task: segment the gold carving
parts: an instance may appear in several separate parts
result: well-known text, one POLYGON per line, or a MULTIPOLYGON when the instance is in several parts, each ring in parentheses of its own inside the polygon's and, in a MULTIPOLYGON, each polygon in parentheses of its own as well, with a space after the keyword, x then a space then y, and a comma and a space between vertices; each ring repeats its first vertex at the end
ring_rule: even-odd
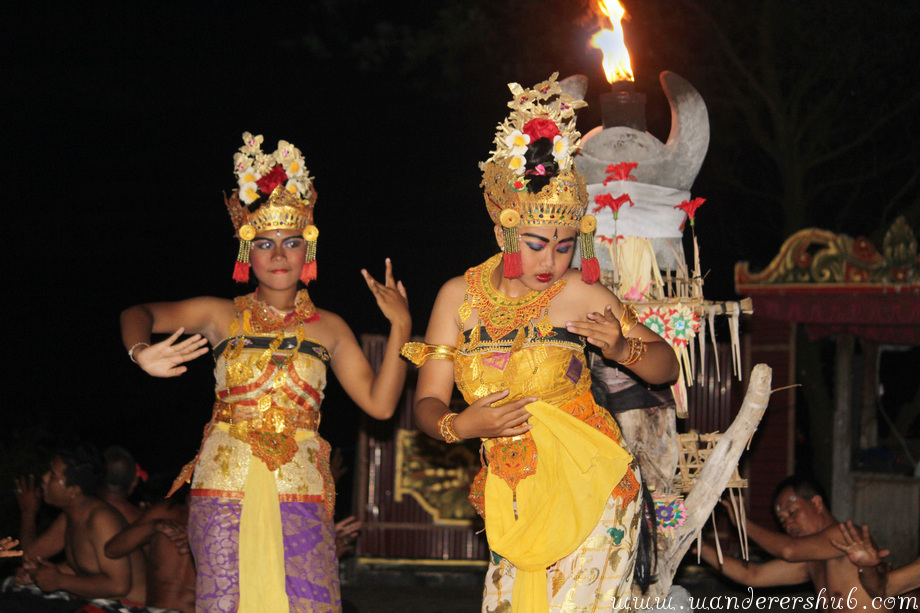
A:
POLYGON ((470 525, 476 514, 468 499, 471 484, 480 466, 480 460, 474 449, 478 441, 450 445, 433 439, 418 431, 400 429, 397 433, 396 443, 397 451, 394 496, 397 503, 406 495, 410 495, 431 515, 435 522, 443 524, 470 525))
POLYGON ((887 233, 883 242, 884 257, 865 237, 853 238, 814 228, 802 230, 787 239, 774 259, 764 270, 758 273, 751 272, 747 262, 739 262, 735 268, 735 281, 737 290, 743 293, 748 285, 841 284, 879 284, 920 282, 920 261, 918 261, 917 240, 904 218, 900 217, 896 220, 887 233))

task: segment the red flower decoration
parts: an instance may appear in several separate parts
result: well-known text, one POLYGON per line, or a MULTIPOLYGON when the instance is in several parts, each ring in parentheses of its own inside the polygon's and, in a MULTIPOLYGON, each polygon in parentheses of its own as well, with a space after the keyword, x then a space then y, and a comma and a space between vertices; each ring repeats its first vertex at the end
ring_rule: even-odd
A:
POLYGON ((261 193, 269 196, 278 185, 282 185, 287 182, 288 178, 286 173, 280 165, 275 165, 270 172, 256 181, 257 184, 261 193))
POLYGON ((540 138, 547 138, 552 141, 555 136, 560 135, 558 127, 554 121, 543 118, 536 118, 527 122, 523 128, 523 133, 531 136, 531 144, 540 138))
POLYGON ((612 210, 615 221, 618 217, 618 211, 624 204, 628 202, 630 206, 634 206, 634 203, 627 192, 615 198, 609 194, 601 194, 594 197, 596 205, 592 212, 597 213, 606 207, 608 207, 612 210))
POLYGON ((679 205, 674 206, 675 209, 683 209, 691 221, 691 226, 694 226, 695 220, 695 212, 706 200, 702 198, 695 198, 690 201, 685 200, 679 205))
POLYGON ((629 180, 636 181, 635 177, 631 177, 630 174, 639 164, 635 162, 624 162, 614 165, 612 164, 607 167, 606 172, 607 176, 603 184, 605 186, 611 181, 624 181, 629 180))

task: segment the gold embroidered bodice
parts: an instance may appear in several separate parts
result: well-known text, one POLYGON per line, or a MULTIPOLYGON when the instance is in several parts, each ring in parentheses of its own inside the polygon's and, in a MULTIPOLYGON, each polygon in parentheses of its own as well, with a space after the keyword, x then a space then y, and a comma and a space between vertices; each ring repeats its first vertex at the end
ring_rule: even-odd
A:
POLYGON ((529 326, 520 350, 511 351, 518 331, 513 331, 501 339, 491 340, 484 328, 480 329, 478 342, 472 343, 469 338, 476 336, 475 332, 465 331, 458 339, 455 360, 455 382, 468 404, 484 396, 505 389, 510 389, 508 401, 527 396, 534 396, 551 404, 561 405, 589 390, 591 385, 590 373, 584 358, 584 340, 562 328, 552 328, 542 331, 533 326, 529 326))
POLYGON ((590 375, 584 357, 585 340, 561 328, 553 327, 547 315, 550 302, 565 287, 566 281, 560 280, 542 292, 533 291, 516 298, 505 296, 492 284, 491 276, 501 258, 500 254, 466 272, 467 294, 458 311, 462 322, 472 321, 472 327, 458 335, 455 362, 455 382, 467 402, 472 403, 483 396, 506 389, 511 389, 508 401, 527 396, 535 396, 551 404, 562 404, 590 389, 590 375))
POLYGON ((325 347, 317 342, 306 338, 301 323, 297 323, 291 328, 259 333, 249 327, 245 309, 231 328, 231 336, 216 346, 214 352, 216 360, 215 372, 217 401, 214 411, 214 420, 230 423, 230 436, 250 444, 253 454, 263 460, 271 471, 289 461, 298 448, 293 434, 298 430, 316 431, 320 421, 320 410, 330 357, 325 347))

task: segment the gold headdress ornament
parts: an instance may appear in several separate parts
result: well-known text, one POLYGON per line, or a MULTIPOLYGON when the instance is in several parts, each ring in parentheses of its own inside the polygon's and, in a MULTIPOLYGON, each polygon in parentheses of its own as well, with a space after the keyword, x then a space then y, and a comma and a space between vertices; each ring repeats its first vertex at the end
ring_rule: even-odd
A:
POLYGON ((515 83, 508 85, 515 98, 507 104, 513 111, 498 127, 492 157, 481 164, 485 202, 492 221, 502 226, 505 244, 503 262, 504 275, 509 278, 521 277, 522 271, 518 240, 518 226, 565 226, 578 230, 582 252, 582 279, 589 284, 598 280, 600 272, 594 250, 593 234, 596 227, 594 215, 585 215, 588 199, 588 191, 583 177, 576 171, 572 155, 577 151, 581 135, 575 128, 575 110, 587 104, 563 93, 555 72, 549 79, 528 90, 515 83))
POLYGON ((225 201, 240 243, 233 279, 245 283, 249 278, 249 254, 252 239, 260 232, 278 229, 300 230, 307 243, 306 258, 300 277, 305 284, 316 278, 316 244, 318 229, 313 224, 313 210, 316 199, 316 193, 300 151, 290 143, 279 141, 277 150, 272 155, 261 152, 262 136, 244 132, 243 137, 244 145, 234 156, 234 171, 238 180, 238 188, 225 201), (266 195, 267 199, 252 210, 251 206, 266 195))

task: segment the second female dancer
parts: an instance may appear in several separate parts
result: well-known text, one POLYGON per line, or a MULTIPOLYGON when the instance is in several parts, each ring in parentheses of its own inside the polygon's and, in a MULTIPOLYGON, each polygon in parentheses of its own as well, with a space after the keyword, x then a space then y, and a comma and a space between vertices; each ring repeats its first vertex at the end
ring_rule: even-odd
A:
POLYGON ((414 411, 419 429, 449 443, 481 437, 483 466, 472 487, 470 499, 484 519, 491 554, 482 611, 544 612, 628 610, 642 516, 638 465, 623 447, 619 428, 609 412, 594 402, 585 354, 586 342, 596 347, 608 361, 616 362, 650 383, 672 382, 678 375, 676 353, 656 334, 637 322, 637 314, 597 281, 599 272, 593 253, 594 217, 586 215, 587 189, 571 158, 581 136, 574 129, 574 110, 585 104, 562 93, 555 76, 529 90, 512 83, 512 114, 500 126, 492 157, 482 165, 485 200, 501 253, 443 285, 433 309, 424 344, 409 344, 403 352, 421 366, 414 411), (470 405, 458 414, 449 411, 454 383, 470 405), (582 249, 582 274, 569 268, 578 242, 582 249))
POLYGON ((204 296, 179 302, 141 304, 122 312, 122 339, 131 359, 152 376, 169 377, 185 373, 185 363, 206 353, 210 342, 215 360, 216 400, 200 451, 177 479, 177 486, 191 479, 189 540, 197 567, 197 611, 241 612, 340 611, 341 606, 333 520, 335 493, 329 462, 331 446, 317 434, 327 370, 330 366, 343 389, 366 414, 381 420, 392 416, 403 386, 406 366, 399 356, 400 346, 409 339, 411 325, 405 289, 394 277, 389 259, 386 263, 385 283, 378 283, 365 270, 361 273, 391 328, 380 371, 374 372, 348 325, 336 314, 316 307, 300 283, 315 279, 317 227, 312 224, 316 194, 299 149, 282 140, 272 154, 261 152, 262 137, 245 133, 234 163, 239 186, 226 201, 241 246, 233 278, 245 282, 251 270, 259 284, 255 292, 232 300, 204 296), (151 332, 172 334, 161 342, 151 343, 151 332))

